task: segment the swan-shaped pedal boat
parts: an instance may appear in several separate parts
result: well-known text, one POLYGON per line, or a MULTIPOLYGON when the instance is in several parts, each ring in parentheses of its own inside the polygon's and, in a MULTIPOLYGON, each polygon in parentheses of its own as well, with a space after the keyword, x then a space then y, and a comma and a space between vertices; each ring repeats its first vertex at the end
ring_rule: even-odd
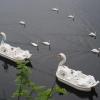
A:
POLYGON ((58 67, 58 68, 56 72, 56 76, 59 81, 72 87, 78 90, 82 91, 86 91, 87 92, 91 91, 91 89, 95 87, 99 82, 100 81, 96 81, 94 77, 91 75, 87 75, 78 70, 77 71, 69 68, 69 67, 64 65, 66 61, 66 57, 65 54, 61 53, 60 52, 58 56, 62 59, 59 64, 58 67))
POLYGON ((10 60, 11 60, 15 62, 20 61, 24 61, 25 59, 29 59, 30 58, 32 54, 29 54, 31 53, 27 50, 23 50, 19 47, 15 47, 10 45, 11 44, 3 43, 5 44, 1 44, 0 47, 0 56, 1 56, 10 60))
POLYGON ((4 41, 6 41, 6 34, 3 32, 0 33, 0 34, 2 37, 1 43, 0 46, 0 56, 1 56, 14 62, 21 61, 25 61, 23 60, 28 59, 33 55, 27 50, 23 50, 19 47, 16 47, 12 46, 4 41))

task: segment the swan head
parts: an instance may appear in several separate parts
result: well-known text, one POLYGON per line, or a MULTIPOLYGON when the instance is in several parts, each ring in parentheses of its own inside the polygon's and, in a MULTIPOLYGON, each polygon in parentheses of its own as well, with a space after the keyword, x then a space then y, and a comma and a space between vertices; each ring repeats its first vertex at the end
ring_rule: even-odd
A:
POLYGON ((58 57, 62 58, 60 59, 66 58, 66 55, 64 53, 60 53, 59 52, 58 57))
POLYGON ((58 56, 61 60, 59 64, 60 65, 64 65, 66 61, 66 55, 63 53, 59 53, 58 56))
POLYGON ((7 34, 3 32, 0 32, 0 36, 1 35, 3 36, 7 34))

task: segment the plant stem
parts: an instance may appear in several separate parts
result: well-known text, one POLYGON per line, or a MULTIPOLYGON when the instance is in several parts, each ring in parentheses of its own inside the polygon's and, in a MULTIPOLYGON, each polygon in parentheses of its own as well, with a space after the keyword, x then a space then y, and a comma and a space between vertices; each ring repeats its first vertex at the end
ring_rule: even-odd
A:
MULTIPOLYGON (((22 84, 21 86, 22 82, 22 79, 21 82, 19 90, 19 94, 21 93, 22 89, 22 84)), ((18 96, 18 100, 20 100, 20 95, 18 96)))
POLYGON ((51 90, 47 98, 47 100, 49 99, 52 93, 56 83, 56 81, 54 81, 52 86, 51 89, 51 90))

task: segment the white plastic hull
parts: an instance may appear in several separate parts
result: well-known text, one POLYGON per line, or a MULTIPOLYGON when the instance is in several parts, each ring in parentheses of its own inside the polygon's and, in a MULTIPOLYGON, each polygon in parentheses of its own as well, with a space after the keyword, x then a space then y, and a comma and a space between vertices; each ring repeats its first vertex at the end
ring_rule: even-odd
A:
POLYGON ((14 62, 21 61, 25 61, 25 59, 29 59, 30 58, 32 54, 29 54, 31 53, 27 50, 23 50, 19 47, 15 47, 10 45, 11 44, 3 43, 0 45, 0 56, 2 56, 2 57, 12 61, 14 62))
POLYGON ((87 92, 91 91, 91 88, 88 88, 80 87, 69 82, 64 80, 58 76, 57 77, 57 73, 56 75, 57 79, 61 82, 74 88, 78 90, 87 92))
POLYGON ((66 57, 65 54, 61 53, 59 53, 59 55, 61 59, 60 64, 59 62, 58 68, 56 72, 56 76, 60 82, 64 82, 63 83, 68 85, 76 89, 81 91, 85 91, 88 92, 92 90, 92 88, 93 88, 100 83, 98 82, 100 81, 96 81, 95 77, 91 75, 87 75, 82 72, 83 71, 77 70, 75 70, 68 67, 70 66, 66 66, 64 65, 66 61, 66 57))
POLYGON ((20 61, 24 61, 26 59, 19 60, 15 60, 17 59, 12 58, 1 53, 0 52, 0 56, 1 56, 6 59, 10 60, 14 62, 20 61))

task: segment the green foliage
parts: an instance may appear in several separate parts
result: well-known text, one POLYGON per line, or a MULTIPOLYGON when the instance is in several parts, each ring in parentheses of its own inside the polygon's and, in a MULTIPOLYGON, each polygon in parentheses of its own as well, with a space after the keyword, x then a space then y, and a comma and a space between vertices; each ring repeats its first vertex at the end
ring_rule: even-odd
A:
POLYGON ((17 64, 18 74, 17 72, 17 77, 15 81, 16 81, 17 88, 15 92, 14 94, 13 92, 13 97, 17 97, 20 98, 22 96, 27 97, 29 95, 29 91, 31 90, 29 90, 31 86, 31 79, 30 81, 29 77, 31 73, 30 69, 26 66, 26 63, 24 63, 20 62, 22 63, 18 62, 17 64))
POLYGON ((49 89, 45 89, 40 92, 36 93, 38 94, 36 98, 34 99, 37 100, 51 100, 54 94, 57 93, 67 95, 68 93, 65 89, 60 87, 60 86, 57 85, 55 86, 51 89, 51 88, 49 89))
POLYGON ((41 91, 45 90, 45 86, 40 86, 36 84, 33 83, 32 86, 32 91, 37 92, 35 93, 43 92, 41 91))
POLYGON ((13 92, 13 97, 23 96, 27 97, 25 96, 28 96, 28 91, 23 89, 23 90, 19 92, 19 90, 15 90, 17 91, 14 93, 13 92))
POLYGON ((51 100, 54 94, 57 93, 65 94, 66 95, 68 93, 65 89, 60 87, 57 85, 52 88, 46 89, 46 88, 45 86, 41 86, 34 83, 30 80, 31 71, 29 67, 26 66, 27 63, 23 62, 18 62, 17 65, 18 72, 16 76, 17 76, 15 81, 16 83, 16 91, 14 92, 12 97, 18 97, 18 100, 20 100, 20 97, 25 97, 26 99, 27 100, 33 100, 33 98, 32 94, 35 93, 36 95, 35 100, 51 100))
POLYGON ((54 87, 54 93, 62 94, 67 95, 68 95, 68 91, 66 91, 66 89, 61 87, 57 85, 54 87))
POLYGON ((51 93, 51 89, 48 89, 43 91, 39 93, 38 92, 37 98, 36 96, 35 100, 50 100, 52 96, 50 93, 51 93))

